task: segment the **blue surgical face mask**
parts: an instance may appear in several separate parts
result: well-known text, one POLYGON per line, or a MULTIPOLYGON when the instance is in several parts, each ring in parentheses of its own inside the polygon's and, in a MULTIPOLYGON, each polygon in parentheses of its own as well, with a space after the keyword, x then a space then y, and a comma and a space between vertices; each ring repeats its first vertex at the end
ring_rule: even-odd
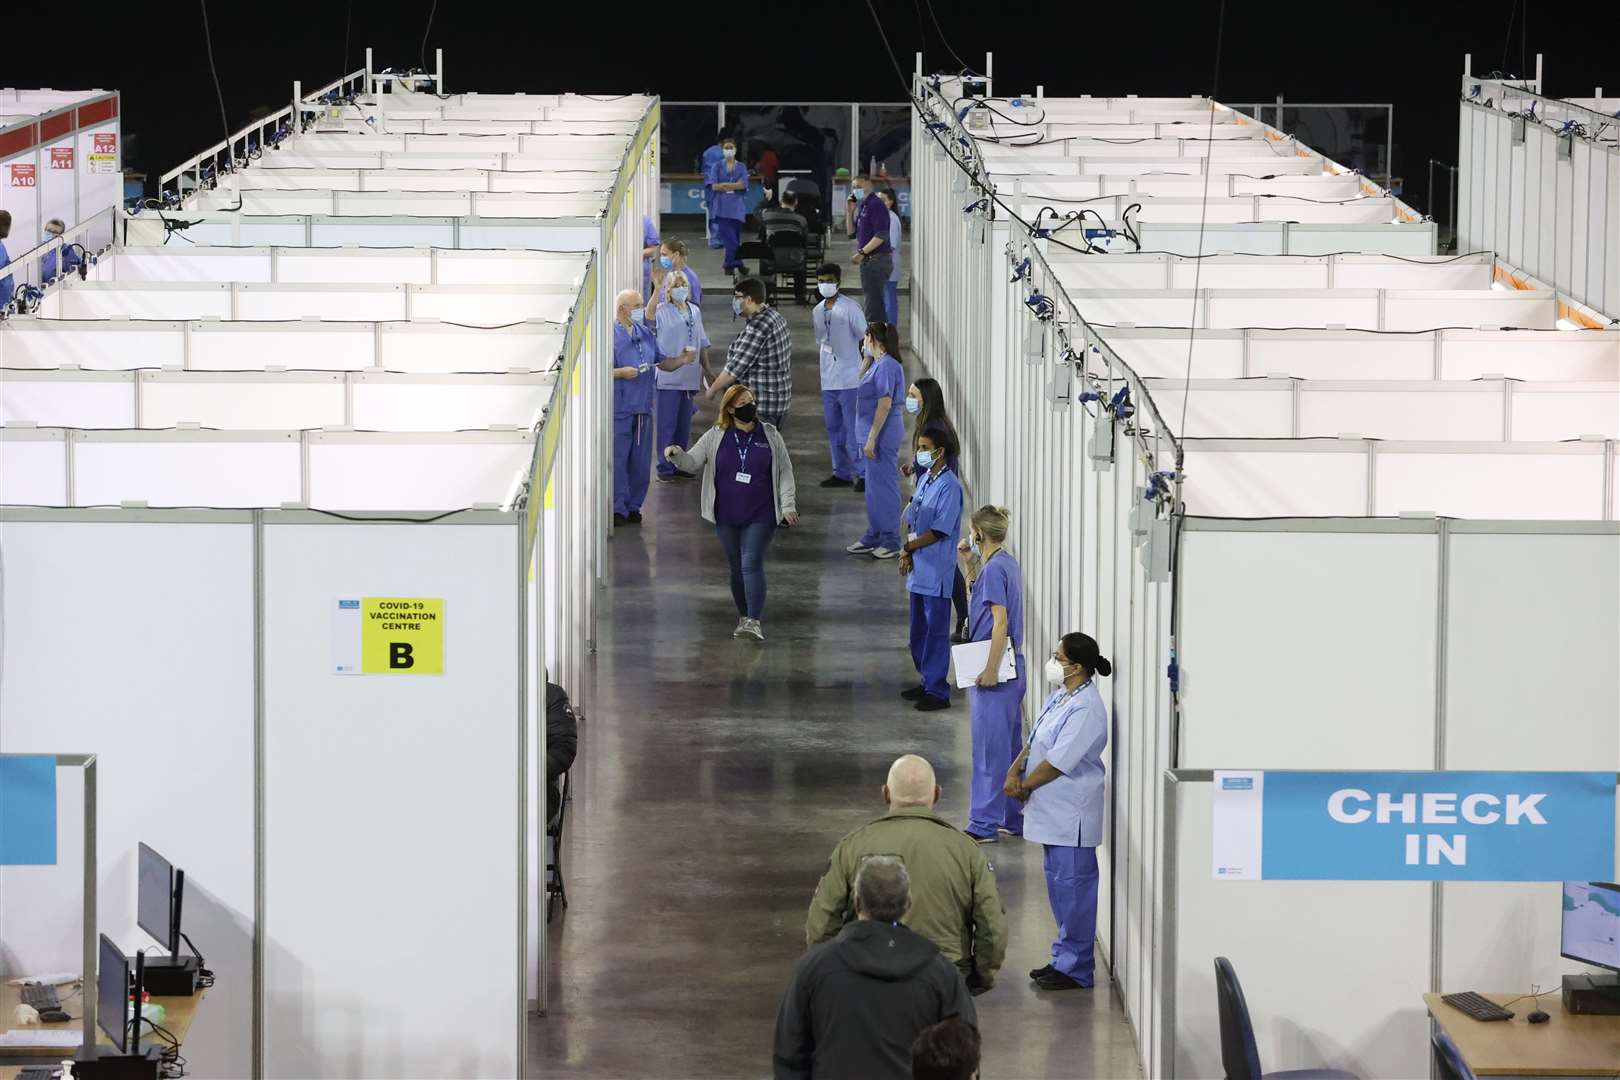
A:
POLYGON ((659 264, 662 269, 667 270, 671 269, 673 266, 673 260, 667 256, 660 255, 659 260, 659 264))
POLYGON ((630 313, 630 319, 633 324, 643 324, 645 320, 645 311, 639 307, 634 309, 630 313))
POLYGON ((732 310, 734 315, 739 316, 743 314, 743 301, 741 297, 734 296, 732 302, 732 310))
POLYGON ((839 287, 837 283, 833 282, 820 282, 818 285, 818 291, 823 298, 832 298, 838 293, 839 287))
POLYGON ((683 286, 676 286, 671 291, 671 296, 677 302, 686 302, 690 296, 690 289, 683 286))
POLYGON ((970 548, 974 557, 981 558, 982 554, 979 544, 976 537, 970 535, 969 540, 970 548))
POLYGON ((736 149, 727 147, 729 148, 722 148, 722 153, 724 158, 729 161, 734 159, 736 155, 736 149))
POLYGON ((920 404, 918 400, 914 398, 908 397, 905 400, 905 407, 908 413, 915 415, 919 414, 920 410, 920 404))
POLYGON ((924 470, 930 470, 934 462, 934 452, 926 450, 918 450, 915 456, 915 464, 917 468, 924 470))

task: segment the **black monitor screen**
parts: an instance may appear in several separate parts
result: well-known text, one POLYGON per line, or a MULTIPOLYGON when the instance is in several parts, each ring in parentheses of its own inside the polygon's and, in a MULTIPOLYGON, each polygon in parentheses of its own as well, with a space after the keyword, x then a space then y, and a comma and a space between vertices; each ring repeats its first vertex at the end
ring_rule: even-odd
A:
POLYGON ((122 950, 104 934, 100 936, 100 948, 97 981, 97 1022, 119 1052, 125 1052, 129 1025, 128 1020, 129 998, 129 965, 122 950))
POLYGON ((138 880, 137 919, 139 927, 166 949, 172 949, 172 885, 173 871, 170 863, 143 842, 138 849, 138 880))

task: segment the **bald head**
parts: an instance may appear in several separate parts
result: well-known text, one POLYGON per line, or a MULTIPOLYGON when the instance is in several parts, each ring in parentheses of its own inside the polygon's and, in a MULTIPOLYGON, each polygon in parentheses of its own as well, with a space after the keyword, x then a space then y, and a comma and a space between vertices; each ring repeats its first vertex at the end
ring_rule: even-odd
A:
POLYGON ((642 307, 642 298, 639 292, 633 289, 626 289, 617 294, 616 301, 616 315, 620 320, 627 319, 630 311, 642 307))
POLYGON ((899 758, 892 764, 883 790, 886 802, 893 808, 933 806, 940 794, 933 769, 926 759, 916 755, 906 755, 899 758))

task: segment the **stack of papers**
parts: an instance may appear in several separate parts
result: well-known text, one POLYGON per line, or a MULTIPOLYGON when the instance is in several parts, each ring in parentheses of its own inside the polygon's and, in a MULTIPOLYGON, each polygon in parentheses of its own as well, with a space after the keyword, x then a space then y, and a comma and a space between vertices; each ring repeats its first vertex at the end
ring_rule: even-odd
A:
MULTIPOLYGON (((984 670, 989 658, 991 641, 986 640, 953 646, 951 650, 957 688, 967 688, 973 686, 977 678, 984 670)), ((998 682, 1007 682, 1017 678, 1013 651, 1010 645, 1004 649, 998 674, 998 682)))

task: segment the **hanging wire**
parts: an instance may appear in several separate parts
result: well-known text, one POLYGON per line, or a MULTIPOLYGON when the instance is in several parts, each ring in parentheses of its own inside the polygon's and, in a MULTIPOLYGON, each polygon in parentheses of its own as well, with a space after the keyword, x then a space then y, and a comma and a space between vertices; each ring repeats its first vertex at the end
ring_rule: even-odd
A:
POLYGON ((1191 317, 1189 321, 1188 352, 1183 391, 1181 416, 1176 431, 1177 436, 1185 437, 1187 412, 1190 399, 1190 384, 1195 351, 1199 305, 1199 285, 1203 263, 1203 249, 1209 202, 1209 187, 1212 174, 1213 134, 1226 9, 1226 0, 1220 1, 1214 56, 1214 66, 1209 97, 1209 128, 1204 165, 1205 174, 1199 225, 1197 252, 1200 257, 1195 263, 1191 317))

